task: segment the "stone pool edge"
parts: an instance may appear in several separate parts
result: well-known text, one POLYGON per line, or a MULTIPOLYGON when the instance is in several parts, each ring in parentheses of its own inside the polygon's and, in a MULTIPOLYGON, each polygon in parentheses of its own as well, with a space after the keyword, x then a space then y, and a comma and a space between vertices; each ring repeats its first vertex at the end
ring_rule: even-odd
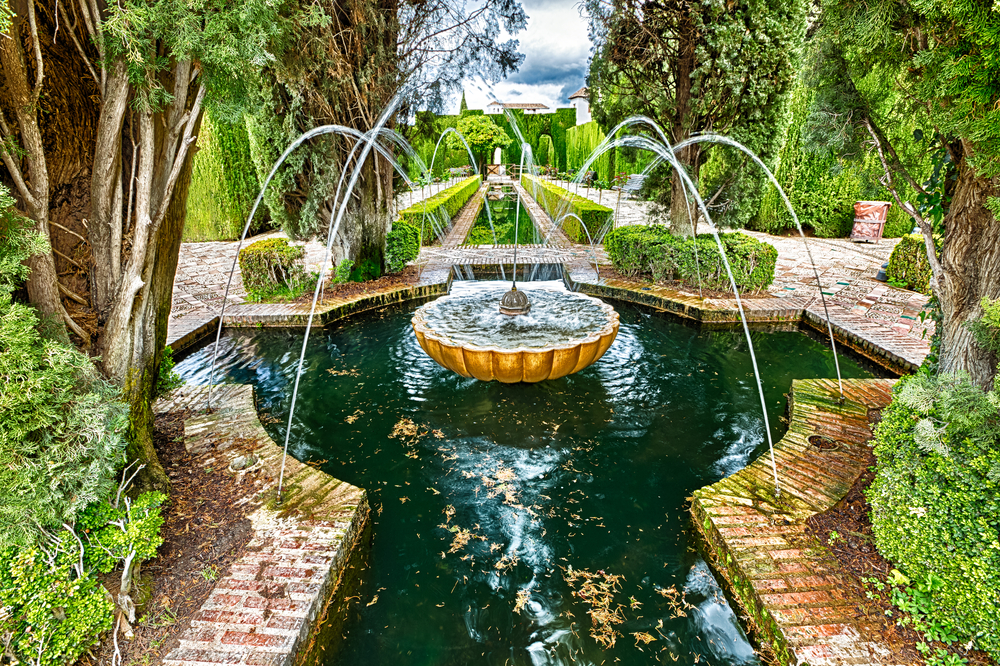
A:
MULTIPOLYGON (((682 291, 637 281, 593 279, 589 268, 564 263, 564 280, 568 288, 593 296, 614 299, 655 308, 709 326, 730 327, 740 323, 734 299, 704 299, 682 291)), ((866 319, 834 304, 828 304, 836 342, 883 368, 900 375, 916 372, 929 350, 927 341, 898 339, 866 319)), ((324 326, 351 315, 389 305, 448 293, 452 280, 451 265, 429 265, 422 271, 418 284, 390 287, 375 293, 333 300, 317 309, 314 325, 324 326)), ((807 326, 824 335, 828 332, 821 305, 809 299, 768 297, 742 300, 749 323, 785 326, 807 326)), ((307 304, 259 304, 245 303, 232 306, 225 319, 224 327, 305 327, 309 310, 307 304)), ((217 315, 168 343, 175 354, 183 353, 218 330, 217 315)))
POLYGON ((370 546, 371 522, 366 492, 288 456, 286 463, 284 500, 279 506, 274 502, 282 449, 269 437, 258 419, 252 385, 217 385, 213 392, 213 413, 198 413, 206 402, 207 386, 182 386, 157 401, 153 410, 158 413, 189 409, 195 412, 184 424, 185 448, 203 464, 225 464, 247 490, 239 503, 248 505, 253 534, 242 556, 218 579, 211 593, 179 637, 179 643, 160 662, 169 666, 207 666, 211 664, 266 664, 270 666, 299 666, 321 662, 321 654, 334 642, 322 625, 338 614, 337 603, 343 604, 350 582, 354 581, 370 546), (245 469, 234 470, 240 461, 252 463, 245 469))
POLYGON ((866 466, 862 455, 872 435, 868 421, 869 411, 883 408, 889 402, 894 379, 844 380, 845 403, 840 404, 836 380, 795 380, 789 395, 790 422, 787 433, 774 447, 781 493, 775 496, 770 458, 767 453, 739 472, 692 493, 690 512, 714 571, 738 609, 744 624, 766 655, 782 666, 893 663, 891 650, 865 631, 856 611, 861 601, 843 583, 849 576, 819 540, 806 532, 806 519, 833 506, 843 498, 866 466), (839 442, 837 450, 820 451, 807 441, 816 434, 839 442))

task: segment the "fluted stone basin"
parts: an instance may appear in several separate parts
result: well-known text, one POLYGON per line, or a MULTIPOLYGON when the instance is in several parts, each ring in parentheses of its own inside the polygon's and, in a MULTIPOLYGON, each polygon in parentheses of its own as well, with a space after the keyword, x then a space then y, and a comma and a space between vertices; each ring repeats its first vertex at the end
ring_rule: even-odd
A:
POLYGON ((580 371, 600 359, 616 338, 619 328, 619 315, 609 304, 587 295, 546 289, 531 289, 530 296, 532 306, 531 313, 514 317, 499 313, 499 300, 508 287, 499 281, 492 286, 448 295, 420 307, 411 318, 414 332, 422 349, 439 364, 464 376, 486 381, 497 380, 504 383, 535 382, 562 377, 580 371))

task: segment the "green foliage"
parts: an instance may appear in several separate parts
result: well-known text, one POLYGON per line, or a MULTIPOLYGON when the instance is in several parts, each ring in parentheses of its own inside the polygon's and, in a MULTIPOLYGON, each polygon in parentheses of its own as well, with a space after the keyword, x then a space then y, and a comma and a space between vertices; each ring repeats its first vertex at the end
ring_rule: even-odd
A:
POLYGON ((980 317, 967 323, 978 344, 985 349, 1000 357, 1000 299, 993 300, 984 297, 980 303, 983 313, 980 317))
POLYGON ((930 295, 930 286, 931 270, 927 255, 925 240, 922 234, 909 234, 903 236, 891 254, 886 271, 887 278, 910 289, 930 295))
POLYGON ((141 562, 152 558, 163 541, 159 533, 164 520, 161 514, 161 508, 168 496, 159 492, 141 493, 133 502, 126 497, 117 498, 116 504, 106 501, 92 504, 80 515, 76 528, 85 532, 88 546, 84 554, 84 560, 87 566, 102 573, 110 573, 118 564, 128 561, 141 562))
POLYGON ((350 259, 344 259, 337 264, 333 280, 333 284, 343 284, 351 281, 351 275, 354 265, 354 261, 350 259))
MULTIPOLYGON (((604 139, 605 135, 595 120, 584 124, 573 127, 567 131, 567 169, 578 169, 582 168, 587 159, 604 139)), ((600 157, 588 168, 597 172, 598 179, 608 181, 612 176, 612 165, 611 160, 612 154, 610 151, 600 157)))
POLYGON ((420 229, 402 220, 393 223, 393 228, 386 237, 386 249, 385 254, 388 273, 398 273, 405 269, 407 263, 414 260, 419 256, 420 248, 420 229))
POLYGON ((277 294, 285 293, 289 290, 303 290, 308 281, 303 267, 304 248, 290 244, 286 238, 271 238, 255 242, 241 250, 239 254, 239 262, 243 284, 251 300, 259 301, 266 300, 277 294))
POLYGON ((159 367, 159 372, 155 389, 155 395, 160 396, 180 386, 184 383, 180 375, 173 370, 175 366, 172 349, 169 345, 164 348, 159 367))
MULTIPOLYGON (((731 286, 714 238, 706 233, 696 239, 675 237, 663 226, 630 225, 617 228, 608 233, 604 242, 606 252, 618 272, 627 276, 649 275, 655 280, 677 279, 692 286, 700 284, 706 288, 718 290, 729 290, 731 286)), ((720 234, 738 290, 742 292, 755 292, 764 290, 773 282, 777 253, 774 247, 741 233, 720 234)))
POLYGON ((538 165, 555 167, 558 163, 556 157, 554 145, 550 136, 546 135, 540 135, 538 142, 538 146, 535 152, 535 163, 538 165))
MULTIPOLYGON (((195 155, 187 205, 183 240, 187 242, 198 241, 232 240, 239 238, 259 190, 259 186, 251 155, 249 136, 243 118, 232 123, 214 118, 213 114, 209 113, 204 116, 197 142, 198 150, 195 155)), ((251 234, 259 233, 266 228, 266 211, 258 211, 251 234)))
POLYGON ((613 214, 613 210, 572 193, 551 183, 529 175, 522 175, 522 184, 555 222, 561 220, 561 227, 570 239, 579 243, 588 243, 597 238, 613 214), (579 219, 564 216, 573 214, 579 219))
POLYGON ((435 238, 435 231, 432 217, 443 228, 458 211, 464 206, 480 187, 482 181, 480 176, 472 176, 400 212, 399 216, 401 220, 423 230, 423 243, 431 243, 435 238))
POLYGON ((127 408, 120 400, 119 390, 99 377, 88 356, 70 346, 40 336, 35 309, 13 301, 10 294, 17 281, 27 276, 27 269, 19 262, 46 246, 30 229, 30 224, 14 212, 8 194, 0 187, 0 415, 0 528, 0 548, 11 546, 28 547, 37 541, 40 529, 73 522, 80 511, 90 503, 107 494, 125 449, 124 433, 127 425, 127 408))
POLYGON ((901 379, 875 433, 876 476, 867 493, 872 510, 872 522, 877 548, 909 578, 923 585, 908 594, 919 594, 920 629, 937 637, 971 639, 995 659, 1000 655, 1000 574, 1000 397, 1000 385, 986 393, 962 376, 938 376, 922 373, 901 379))
MULTIPOLYGON (((800 82, 794 88, 791 103, 791 121, 778 156, 775 176, 788 197, 802 225, 812 228, 819 237, 846 237, 852 229, 854 216, 853 204, 860 200, 893 200, 891 195, 878 181, 883 169, 876 155, 863 152, 861 159, 845 159, 829 148, 812 144, 803 134, 810 128, 815 92, 804 83, 800 82)), ((768 184, 758 209, 747 225, 753 229, 773 233, 794 228, 794 222, 775 186, 768 184)), ((899 237, 913 229, 913 219, 894 204, 889 210, 883 237, 899 237)), ((916 200, 916 193, 908 187, 899 192, 902 197, 916 200)))
POLYGON ((50 545, 50 553, 36 547, 0 549, 0 606, 6 613, 0 616, 0 635, 8 634, 11 640, 9 648, 19 662, 41 666, 61 666, 75 661, 82 653, 96 642, 100 634, 111 629, 115 604, 98 581, 87 575, 81 576, 74 566, 79 560, 79 546, 71 534, 63 530, 58 543, 50 545))
MULTIPOLYGON (((462 135, 480 164, 490 160, 493 151, 497 148, 503 148, 509 145, 512 141, 511 137, 498 126, 493 121, 488 115, 468 115, 459 119, 456 129, 462 135)), ((451 150, 464 149, 464 144, 453 134, 449 134, 446 140, 451 150)))

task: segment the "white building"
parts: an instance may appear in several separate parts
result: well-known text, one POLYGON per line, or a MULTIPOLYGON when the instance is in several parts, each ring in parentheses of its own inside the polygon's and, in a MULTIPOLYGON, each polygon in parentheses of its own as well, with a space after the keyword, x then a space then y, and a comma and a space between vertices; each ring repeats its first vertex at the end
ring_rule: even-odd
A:
POLYGON ((585 86, 570 96, 569 99, 576 110, 576 124, 580 125, 591 121, 592 119, 589 107, 589 89, 585 86))
POLYGON ((502 114, 505 109, 521 109, 526 115, 549 114, 555 113, 555 109, 550 108, 546 105, 538 103, 503 103, 495 101, 487 105, 484 113, 488 115, 495 115, 502 114))

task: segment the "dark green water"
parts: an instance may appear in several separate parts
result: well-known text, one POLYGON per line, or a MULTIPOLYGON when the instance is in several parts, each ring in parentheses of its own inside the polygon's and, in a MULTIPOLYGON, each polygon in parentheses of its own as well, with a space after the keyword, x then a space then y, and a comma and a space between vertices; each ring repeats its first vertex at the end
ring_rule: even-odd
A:
POLYGON ((473 245, 496 244, 513 244, 516 230, 519 244, 536 244, 541 242, 532 220, 523 206, 517 200, 511 188, 510 191, 504 198, 497 201, 486 201, 475 222, 466 238, 465 243, 473 245), (493 227, 491 231, 487 209, 488 205, 492 217, 493 227), (495 243, 493 232, 497 235, 495 243))
MULTIPOLYGON (((376 512, 371 566, 359 601, 353 607, 338 665, 591 664, 750 664, 758 662, 691 535, 685 499, 695 489, 737 471, 766 450, 762 420, 743 333, 701 331, 625 304, 616 304, 622 323, 618 339, 602 360, 579 374, 535 385, 506 385, 466 379, 437 366, 417 345, 408 321, 415 304, 358 316, 332 329, 313 332, 290 447, 296 458, 323 461, 329 473, 367 489, 376 512), (569 569, 622 576, 610 608, 621 607, 616 646, 603 650, 590 635, 589 606, 565 580, 569 569), (393 429, 408 419, 418 427, 415 435, 392 437, 393 429)), ((261 406, 279 421, 268 426, 273 438, 282 442, 302 331, 290 329, 227 333, 220 359, 227 381, 254 383, 261 406)), ((780 416, 792 378, 835 376, 829 350, 800 332, 754 334, 776 441, 781 436, 780 416)), ((210 347, 181 360, 177 368, 190 382, 207 382, 210 347)), ((852 359, 840 359, 845 377, 871 376, 852 359)))

